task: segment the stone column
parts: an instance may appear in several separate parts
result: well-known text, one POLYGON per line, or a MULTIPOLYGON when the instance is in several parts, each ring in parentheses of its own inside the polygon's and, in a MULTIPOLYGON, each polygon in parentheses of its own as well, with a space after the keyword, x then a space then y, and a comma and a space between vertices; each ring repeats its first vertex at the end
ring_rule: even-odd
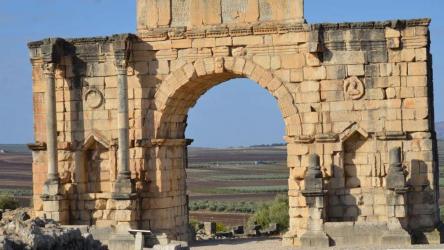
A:
POLYGON ((116 63, 118 78, 118 128, 119 132, 118 145, 118 161, 117 159, 118 172, 117 179, 114 185, 113 199, 124 199, 129 198, 130 194, 132 194, 134 189, 131 180, 131 174, 129 168, 129 126, 128 103, 128 90, 126 60, 116 60, 115 65, 116 63))
POLYGON ((297 2, 296 16, 299 20, 297 21, 304 22, 305 22, 304 11, 305 7, 304 4, 304 0, 300 0, 298 1, 297 2))
POLYGON ((397 147, 390 150, 389 155, 389 167, 388 174, 386 178, 386 189, 387 209, 388 223, 387 221, 388 232, 385 233, 382 238, 382 243, 385 245, 411 245, 411 238, 407 231, 403 229, 402 224, 407 225, 407 213, 406 194, 408 190, 406 179, 402 165, 401 156, 401 148, 397 147))
POLYGON ((46 107, 46 131, 47 143, 46 141, 47 149, 47 162, 48 166, 47 179, 44 188, 43 195, 48 196, 55 195, 59 194, 59 177, 57 163, 57 132, 56 109, 55 84, 55 67, 54 63, 45 63, 43 66, 43 70, 46 82, 46 91, 45 95, 46 107))
POLYGON ((309 215, 307 232, 301 236, 301 241, 302 247, 312 247, 314 248, 329 247, 329 238, 324 231, 323 225, 325 212, 324 209, 324 197, 326 192, 323 186, 323 178, 320 166, 320 157, 316 154, 309 155, 309 166, 305 176, 305 188, 302 192, 302 195, 305 196, 309 215))
POLYGON ((46 81, 46 94, 45 98, 47 115, 46 113, 47 158, 48 168, 47 179, 44 184, 43 191, 41 196, 43 208, 43 213, 47 218, 52 219, 62 224, 69 224, 69 219, 68 202, 63 195, 63 190, 60 181, 57 164, 58 163, 57 154, 57 131, 56 110, 55 87, 55 64, 50 62, 43 65, 43 69, 46 81))
POLYGON ((114 184, 112 196, 113 201, 106 205, 108 210, 114 210, 115 231, 110 237, 108 244, 109 250, 126 249, 135 249, 135 238, 127 231, 130 229, 138 229, 139 210, 137 209, 139 206, 137 195, 135 192, 135 186, 131 179, 131 173, 129 167, 129 126, 128 103, 127 65, 124 52, 117 52, 115 64, 117 69, 118 85, 118 125, 119 135, 118 142, 117 163, 118 171, 117 178, 114 184))

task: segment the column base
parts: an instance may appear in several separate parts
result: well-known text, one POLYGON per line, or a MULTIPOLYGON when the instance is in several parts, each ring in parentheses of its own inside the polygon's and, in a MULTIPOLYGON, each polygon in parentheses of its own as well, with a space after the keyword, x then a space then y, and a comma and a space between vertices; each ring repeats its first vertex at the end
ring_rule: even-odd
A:
POLYGON ((44 216, 49 219, 51 219, 61 224, 69 224, 69 201, 65 199, 62 195, 42 195, 43 211, 44 216))
POLYGON ((123 232, 121 231, 116 233, 112 234, 108 242, 108 249, 111 250, 120 250, 124 249, 128 250, 131 249, 135 249, 135 239, 133 235, 132 235, 128 232, 123 232))
POLYGON ((301 246, 301 242, 299 237, 298 237, 296 233, 290 232, 288 232, 284 234, 282 238, 282 245, 285 246, 294 246, 299 247, 301 246))
POLYGON ((301 245, 302 247, 311 248, 326 248, 330 246, 330 241, 328 235, 323 232, 314 232, 308 231, 301 236, 301 245))
POLYGON ((381 241, 382 245, 395 246, 408 246, 412 244, 411 235, 410 237, 409 233, 401 229, 393 231, 387 231, 382 237, 381 241))
POLYGON ((131 179, 127 178, 118 178, 114 184, 113 189, 112 198, 116 200, 125 200, 132 199, 134 198, 136 194, 134 192, 135 189, 134 184, 131 179))
POLYGON ((153 234, 149 236, 146 238, 146 242, 149 247, 152 247, 156 245, 166 245, 170 243, 170 241, 167 235, 168 234, 163 233, 161 234, 153 234))
POLYGON ((43 191, 41 196, 43 200, 44 199, 46 198, 44 197, 61 195, 63 194, 62 186, 61 186, 59 178, 53 178, 45 181, 43 188, 43 191))

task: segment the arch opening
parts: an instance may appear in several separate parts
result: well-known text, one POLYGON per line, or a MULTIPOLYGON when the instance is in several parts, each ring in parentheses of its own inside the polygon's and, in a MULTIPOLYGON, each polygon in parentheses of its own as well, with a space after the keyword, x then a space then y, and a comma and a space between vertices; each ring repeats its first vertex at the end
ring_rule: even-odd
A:
POLYGON ((285 123, 285 136, 289 137, 302 135, 302 131, 301 118, 294 101, 294 98, 284 83, 270 72, 259 65, 247 60, 240 58, 227 57, 225 58, 211 58, 210 61, 206 60, 196 61, 194 64, 190 63, 186 64, 179 68, 167 77, 156 94, 155 98, 158 118, 154 133, 156 138, 181 139, 185 137, 185 128, 187 116, 189 109, 195 105, 199 97, 213 87, 228 80, 238 78, 247 78, 253 80, 275 97, 280 111, 285 123))
MULTIPOLYGON (((183 218, 183 227, 175 227, 175 232, 165 228, 169 235, 176 235, 177 240, 188 237, 188 230, 189 206, 190 198, 187 194, 187 173, 185 169, 190 165, 189 158, 189 140, 184 140, 189 110, 196 104, 200 97, 212 88, 230 79, 247 78, 258 84, 275 98, 284 123, 285 137, 301 135, 302 131, 298 112, 292 96, 287 88, 279 78, 274 76, 271 72, 243 58, 211 58, 209 62, 204 60, 186 64, 172 72, 162 83, 155 96, 156 115, 153 137, 162 141, 155 153, 157 161, 156 168, 160 170, 156 178, 163 186, 156 185, 159 192, 179 191, 178 196, 184 203, 185 209, 178 216, 183 218), (161 181, 163 174, 177 177, 178 182, 167 185, 161 181), (167 173, 167 168, 172 168, 173 172, 167 173)), ((274 188, 275 194, 283 191, 288 198, 288 180, 290 171, 287 167, 286 153, 286 146, 282 146, 283 158, 281 165, 279 180, 273 182, 280 185, 269 185, 264 188, 274 188)), ((261 161, 249 161, 256 165, 261 161)))
POLYGON ((254 145, 260 145, 283 144, 284 127, 285 125, 283 121, 275 99, 255 82, 247 78, 235 78, 219 84, 213 87, 199 98, 195 106, 190 109, 187 116, 187 124, 184 137, 193 139, 192 147, 206 147, 217 148, 240 147, 248 147, 254 145))

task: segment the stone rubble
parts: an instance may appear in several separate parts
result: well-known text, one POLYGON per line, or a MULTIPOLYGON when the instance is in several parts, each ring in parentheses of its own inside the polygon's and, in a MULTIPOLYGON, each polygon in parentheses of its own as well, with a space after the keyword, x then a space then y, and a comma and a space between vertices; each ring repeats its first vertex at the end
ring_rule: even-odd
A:
POLYGON ((278 225, 275 223, 271 223, 268 227, 264 229, 259 225, 255 224, 256 225, 251 225, 244 229, 244 226, 238 226, 232 227, 231 231, 221 232, 217 232, 215 227, 216 223, 212 222, 204 222, 196 226, 195 231, 192 238, 197 241, 214 240, 227 239, 242 238, 251 237, 266 236, 270 236, 279 234, 278 225))
POLYGON ((91 234, 87 233, 82 234, 79 229, 71 229, 63 228, 53 220, 44 218, 32 217, 32 212, 28 209, 18 209, 18 210, 3 212, 0 221, 0 250, 26 250, 30 249, 43 250, 104 250, 108 249, 98 241, 94 240, 91 234))

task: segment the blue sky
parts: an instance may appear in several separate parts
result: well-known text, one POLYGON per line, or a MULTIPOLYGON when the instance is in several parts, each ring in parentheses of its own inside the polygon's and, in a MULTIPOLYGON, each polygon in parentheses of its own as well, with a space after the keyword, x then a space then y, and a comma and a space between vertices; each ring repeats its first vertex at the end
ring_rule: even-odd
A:
MULTIPOLYGON (((16 0, 0 2, 0 143, 28 143, 33 141, 33 135, 31 77, 31 69, 26 45, 28 41, 37 40, 47 37, 80 37, 106 35, 120 33, 135 32, 135 0, 16 0)), ((280 142, 284 133, 284 125, 275 101, 268 93, 249 80, 234 80, 212 89, 199 100, 195 108, 191 110, 188 123, 187 136, 196 140, 194 146, 204 146, 221 147, 280 142)), ((444 0, 305 0, 305 15, 308 23, 401 19, 428 17, 433 19, 431 27, 434 71, 436 121, 444 121, 444 109, 440 108, 444 106, 444 87, 441 83, 444 79, 444 62, 444 16, 441 12, 444 8, 444 0)))

